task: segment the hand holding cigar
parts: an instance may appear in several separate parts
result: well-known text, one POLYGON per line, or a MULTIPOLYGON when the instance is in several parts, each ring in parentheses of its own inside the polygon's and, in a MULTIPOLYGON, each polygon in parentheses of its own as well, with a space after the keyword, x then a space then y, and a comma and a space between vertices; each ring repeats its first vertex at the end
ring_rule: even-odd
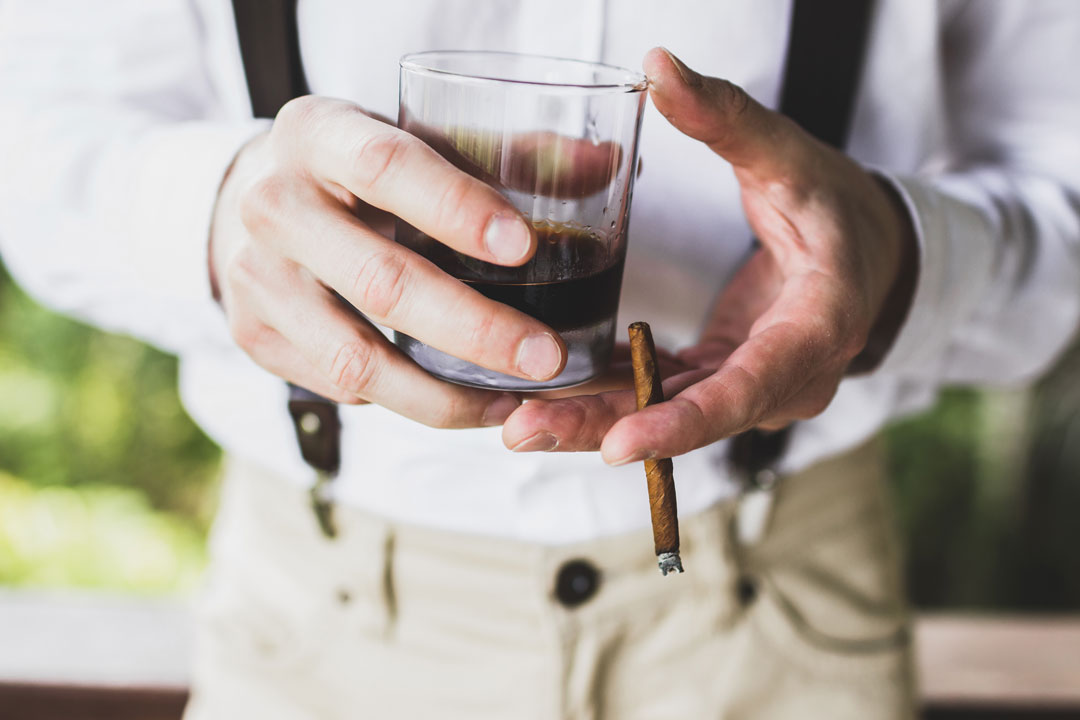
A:
MULTIPOLYGON (((682 573, 683 569, 679 552, 679 534, 676 495, 673 477, 673 464, 670 458, 644 460, 649 495, 655 550, 661 572, 665 576, 670 572, 682 573)), ((638 410, 664 401, 655 347, 649 324, 642 322, 634 322, 629 327, 629 334, 636 400, 638 410)))

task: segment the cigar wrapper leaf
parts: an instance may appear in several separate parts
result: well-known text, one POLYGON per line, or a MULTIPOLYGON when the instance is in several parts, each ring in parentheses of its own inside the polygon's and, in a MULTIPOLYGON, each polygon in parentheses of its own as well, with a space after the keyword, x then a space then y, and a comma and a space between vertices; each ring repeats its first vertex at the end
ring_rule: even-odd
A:
MULTIPOLYGON (((660 570, 665 576, 671 572, 683 573, 683 569, 679 552, 679 534, 676 495, 673 476, 673 464, 670 458, 644 460, 649 496, 655 549, 660 570)), ((643 322, 636 322, 629 325, 630 346, 637 406, 638 410, 664 401, 655 347, 649 326, 643 322)))

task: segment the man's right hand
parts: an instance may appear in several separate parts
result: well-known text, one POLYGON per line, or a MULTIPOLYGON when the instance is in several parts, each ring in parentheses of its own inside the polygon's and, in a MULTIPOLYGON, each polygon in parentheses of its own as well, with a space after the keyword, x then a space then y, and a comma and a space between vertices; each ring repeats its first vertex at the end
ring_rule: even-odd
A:
POLYGON ((375 402, 407 417, 435 427, 468 427, 500 424, 520 403, 514 395, 457 386, 434 378, 398 350, 377 329, 334 296, 335 292, 371 321, 399 330, 437 349, 492 370, 535 380, 548 380, 562 371, 566 351, 557 334, 534 318, 486 298, 385 236, 364 220, 386 211, 461 253, 506 267, 524 264, 536 250, 535 232, 499 192, 456 168, 415 137, 364 113, 358 106, 338 100, 304 96, 283 106, 270 131, 242 148, 220 190, 211 233, 210 272, 235 340, 260 366, 285 379, 341 403, 375 402))

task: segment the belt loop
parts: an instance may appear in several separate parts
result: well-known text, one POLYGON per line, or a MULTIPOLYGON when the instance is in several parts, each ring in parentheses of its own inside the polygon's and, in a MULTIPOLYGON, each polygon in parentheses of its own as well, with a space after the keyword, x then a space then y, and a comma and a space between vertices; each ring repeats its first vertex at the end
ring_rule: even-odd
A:
POLYGON ((396 553, 397 548, 396 535, 388 525, 384 536, 381 569, 382 569, 381 596, 383 601, 384 615, 384 633, 388 636, 396 620, 397 602, 396 588, 394 582, 394 566, 397 560, 396 553))
POLYGON ((395 590, 393 586, 394 530, 388 522, 367 514, 353 511, 340 513, 341 528, 336 542, 324 544, 332 553, 337 596, 343 618, 358 632, 375 641, 387 640, 392 630, 396 607, 395 590))

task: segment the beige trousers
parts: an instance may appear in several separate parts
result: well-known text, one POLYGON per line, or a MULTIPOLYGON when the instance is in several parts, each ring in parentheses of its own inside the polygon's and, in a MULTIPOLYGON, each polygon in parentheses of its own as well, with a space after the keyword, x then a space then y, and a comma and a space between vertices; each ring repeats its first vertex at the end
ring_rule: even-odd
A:
POLYGON ((209 584, 201 607, 193 693, 186 720, 341 718, 579 720, 847 718, 863 720, 913 717, 911 653, 895 543, 877 448, 872 444, 781 481, 766 535, 751 547, 735 542, 736 503, 728 503, 681 521, 685 575, 663 577, 658 573, 649 531, 567 547, 546 547, 404 526, 338 507, 339 537, 329 542, 320 535, 303 491, 264 470, 232 462, 227 473, 223 503, 214 533, 209 584), (578 559, 599 574, 567 573, 566 562, 578 559))

